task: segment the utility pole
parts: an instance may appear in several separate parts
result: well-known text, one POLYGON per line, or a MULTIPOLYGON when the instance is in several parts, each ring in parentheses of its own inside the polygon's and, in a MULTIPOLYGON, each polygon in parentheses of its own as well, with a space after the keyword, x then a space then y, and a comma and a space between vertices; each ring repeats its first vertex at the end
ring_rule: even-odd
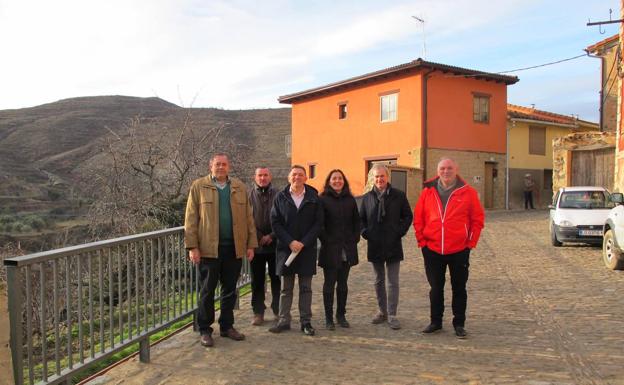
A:
POLYGON ((423 37, 422 35, 423 42, 422 55, 422 59, 426 59, 426 45, 425 26, 425 20, 422 18, 417 17, 415 16, 411 16, 412 18, 416 20, 422 24, 422 31, 423 37))

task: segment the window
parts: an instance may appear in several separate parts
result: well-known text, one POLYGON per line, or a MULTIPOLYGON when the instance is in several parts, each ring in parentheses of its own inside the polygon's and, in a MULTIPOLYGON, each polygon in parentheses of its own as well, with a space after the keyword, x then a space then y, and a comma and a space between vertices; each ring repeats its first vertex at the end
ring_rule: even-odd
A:
POLYGON ((568 192, 563 192, 559 204, 559 208, 578 209, 606 209, 614 207, 613 203, 609 201, 609 197, 607 193, 603 191, 572 191, 568 192))
POLYGON ((398 93, 391 93, 393 94, 382 95, 380 98, 381 122, 397 121, 398 93))
POLYGON ((376 164, 382 164, 387 166, 396 165, 397 163, 397 159, 395 158, 391 158, 387 159, 381 159, 367 160, 366 163, 366 174, 368 175, 372 167, 376 164))
POLYGON ((315 178, 316 172, 316 164, 310 164, 309 166, 308 175, 310 179, 311 179, 315 178))
POLYGON ((546 142, 545 127, 541 127, 529 126, 529 154, 536 155, 545 155, 546 142))
POLYGON ((347 105, 346 103, 342 103, 338 105, 338 115, 339 119, 346 119, 347 117, 347 105))
POLYGON ((286 156, 290 157, 291 155, 291 135, 285 135, 285 150, 286 156))
POLYGON ((489 123, 489 101, 490 97, 487 95, 483 95, 473 94, 473 121, 483 123, 489 123))

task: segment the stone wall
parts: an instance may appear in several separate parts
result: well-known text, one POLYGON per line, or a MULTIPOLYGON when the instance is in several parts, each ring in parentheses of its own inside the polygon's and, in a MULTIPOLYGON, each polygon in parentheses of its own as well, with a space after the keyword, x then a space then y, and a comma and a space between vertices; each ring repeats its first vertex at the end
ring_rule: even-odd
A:
MULTIPOLYGON (((403 170, 407 172, 407 188, 406 195, 411 207, 414 208, 422 190, 423 178, 423 173, 422 169, 393 165, 387 166, 392 174, 392 170, 403 170)), ((374 183, 374 179, 372 175, 372 170, 370 170, 367 177, 367 182, 364 189, 364 194, 373 188, 374 183)), ((388 183, 392 183, 391 177, 388 183)))
POLYGON ((506 154, 484 152, 441 149, 433 149, 429 148, 427 152, 427 178, 434 178, 437 174, 437 164, 442 157, 449 157, 455 160, 459 165, 459 175, 477 190, 482 203, 485 205, 484 199, 485 193, 484 189, 485 175, 485 163, 493 163, 498 175, 493 180, 493 209, 505 209, 505 182, 506 154))

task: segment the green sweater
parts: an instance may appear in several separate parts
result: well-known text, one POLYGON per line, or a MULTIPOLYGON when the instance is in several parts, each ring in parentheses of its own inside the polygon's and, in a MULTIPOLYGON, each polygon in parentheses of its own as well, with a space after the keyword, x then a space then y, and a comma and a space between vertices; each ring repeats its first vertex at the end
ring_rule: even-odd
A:
POLYGON ((230 195, 231 189, 228 181, 224 188, 217 187, 219 198, 219 245, 234 245, 233 232, 232 214, 231 212, 230 195))

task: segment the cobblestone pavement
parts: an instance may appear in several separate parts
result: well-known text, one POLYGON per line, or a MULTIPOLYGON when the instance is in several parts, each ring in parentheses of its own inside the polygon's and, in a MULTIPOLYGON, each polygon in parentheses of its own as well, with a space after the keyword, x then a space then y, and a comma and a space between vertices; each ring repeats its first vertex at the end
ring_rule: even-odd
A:
POLYGON ((322 272, 314 278, 313 324, 317 329, 317 337, 306 337, 296 329, 276 336, 268 332, 268 326, 252 327, 249 298, 242 298, 236 326, 248 336, 246 341, 238 342, 216 337, 216 347, 208 349, 202 347, 190 328, 152 348, 150 364, 141 364, 136 357, 110 371, 92 383, 125 384, 248 384, 255 383, 324 384, 624 384, 624 273, 607 270, 602 264, 600 248, 579 245, 554 248, 549 244, 547 211, 525 212, 489 212, 481 242, 471 255, 467 324, 469 339, 456 340, 450 321, 450 287, 446 290, 447 306, 444 328, 440 334, 425 336, 419 332, 428 322, 428 289, 420 253, 410 232, 404 241, 406 260, 402 263, 399 314, 403 329, 396 331, 385 325, 373 325, 369 322, 376 309, 371 267, 361 252, 362 262, 352 270, 347 317, 353 328, 330 331, 324 330, 321 292, 322 272))

